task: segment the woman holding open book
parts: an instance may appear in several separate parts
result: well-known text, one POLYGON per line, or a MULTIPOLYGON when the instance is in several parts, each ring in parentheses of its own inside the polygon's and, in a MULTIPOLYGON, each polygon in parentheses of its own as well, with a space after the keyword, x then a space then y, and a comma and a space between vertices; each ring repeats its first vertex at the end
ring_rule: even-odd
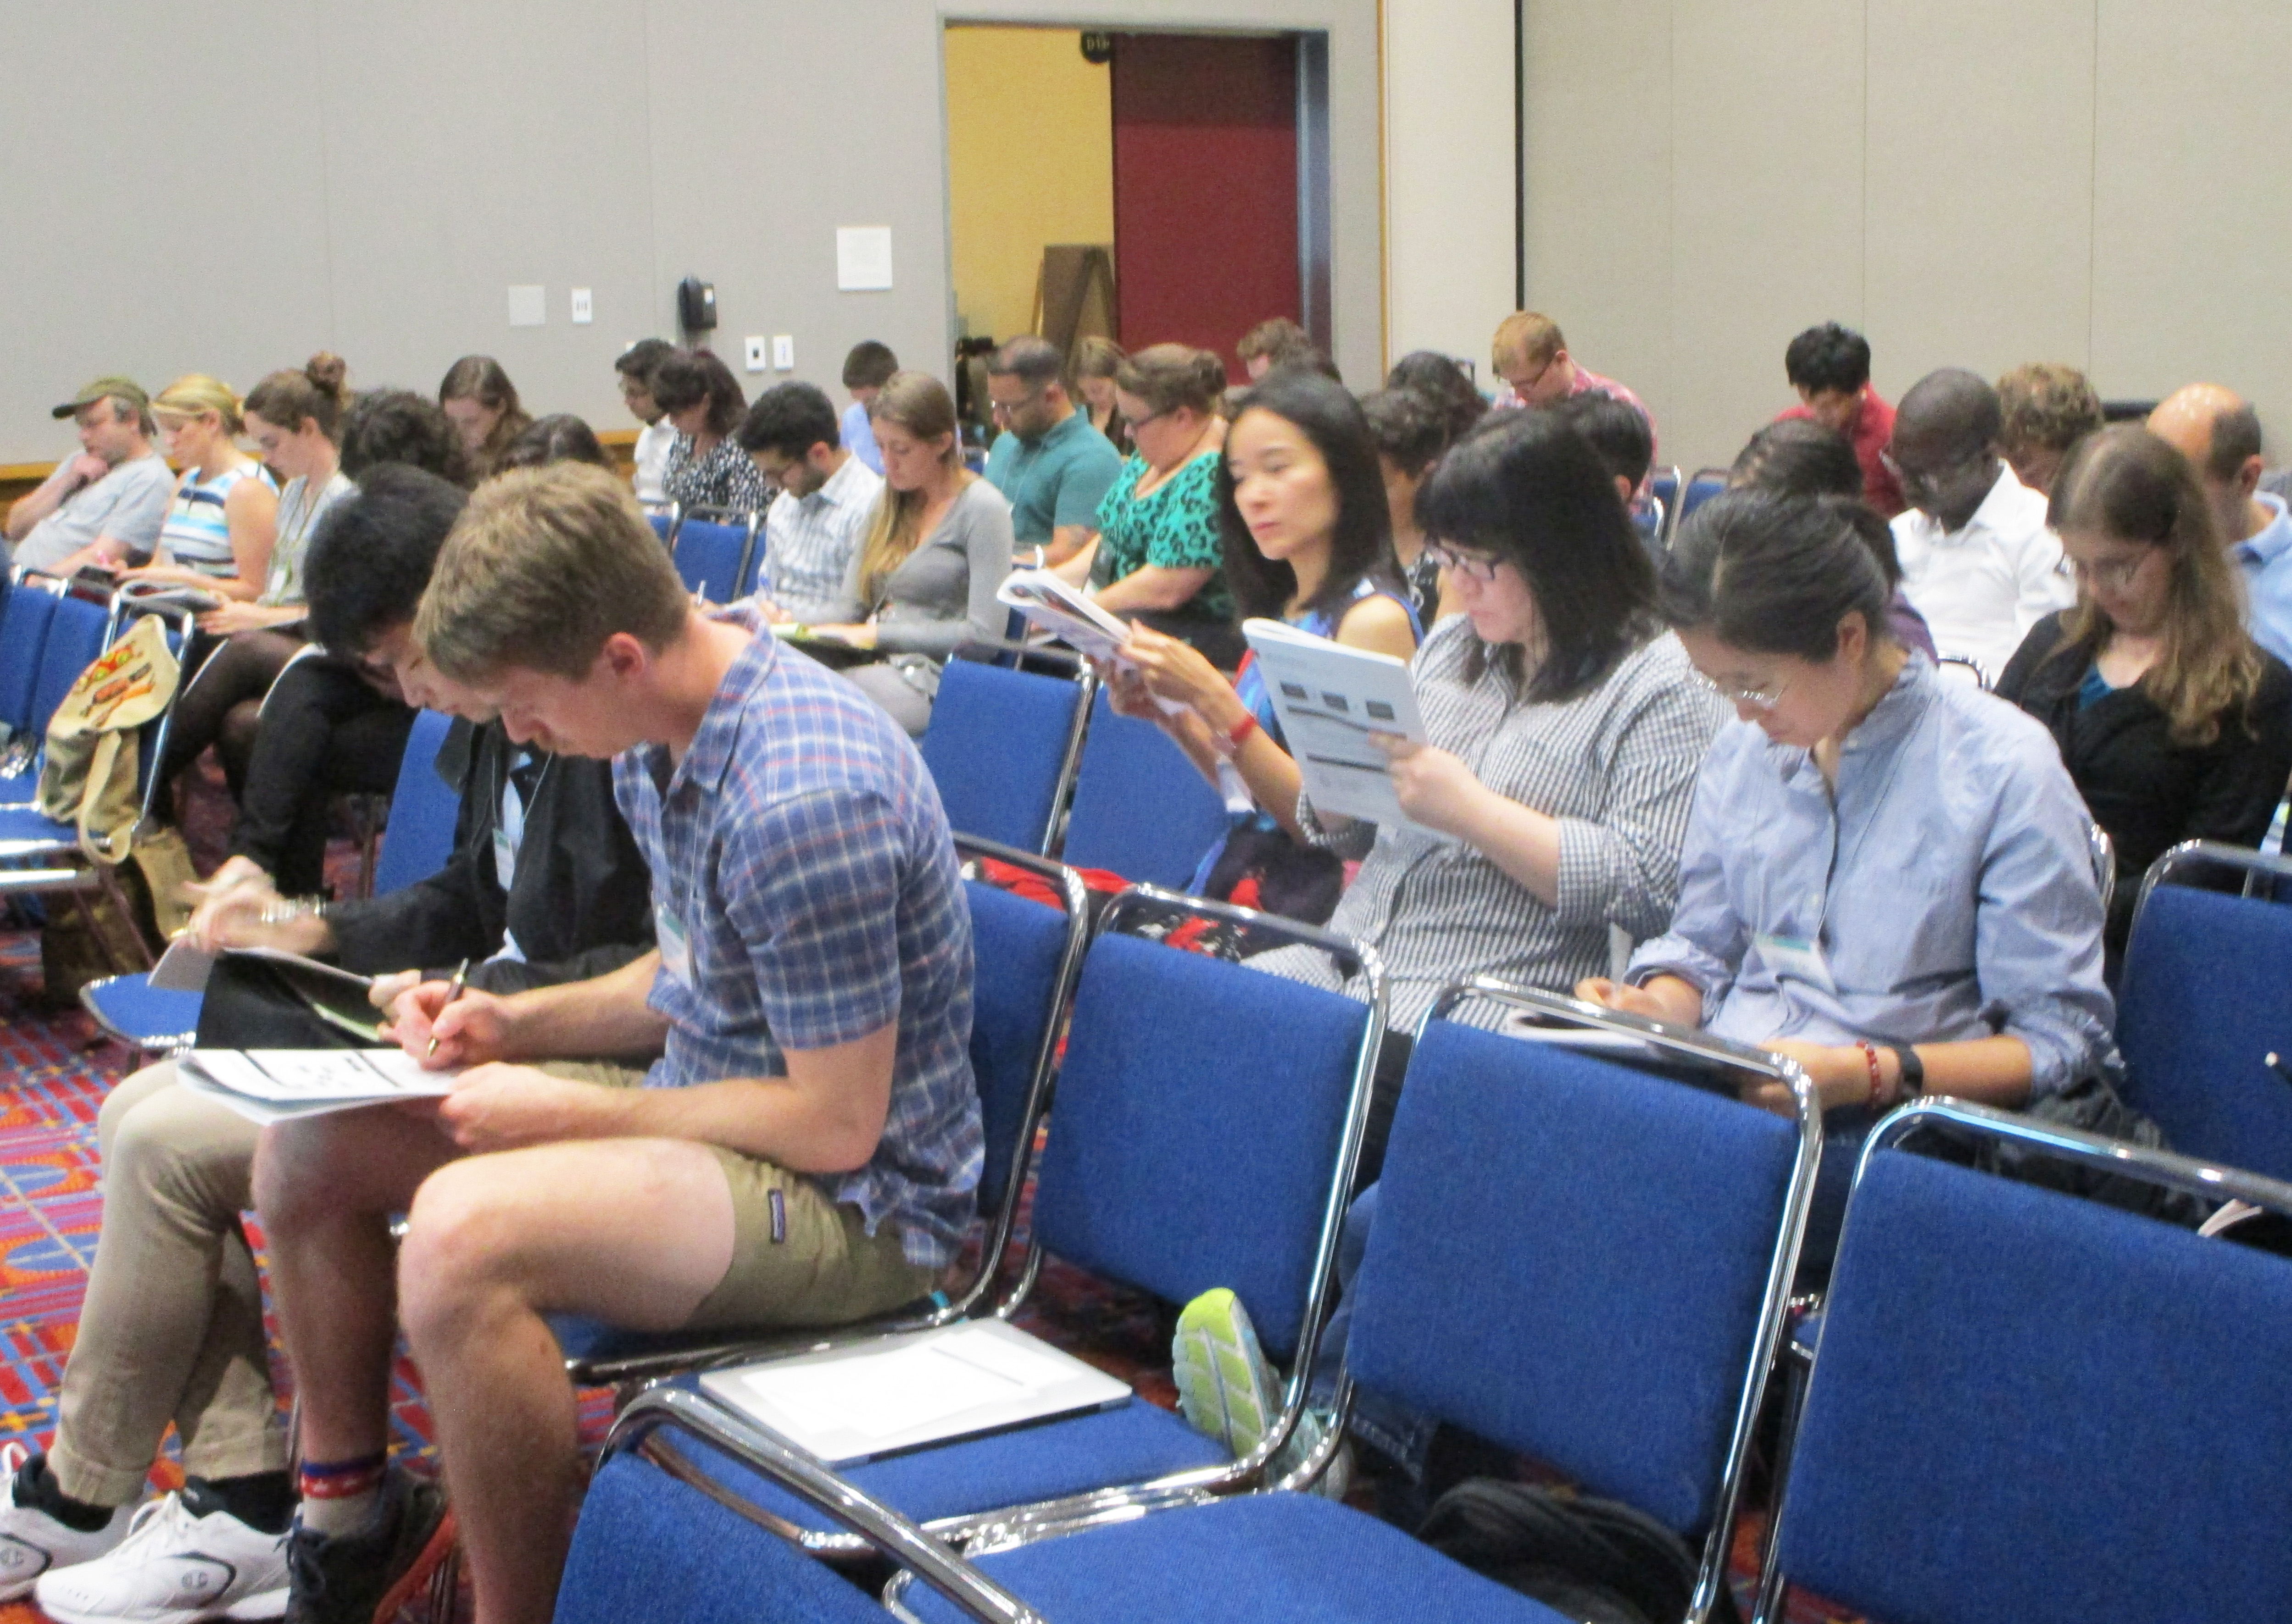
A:
MULTIPOLYGON (((1273 373, 1247 396, 1228 435, 1215 482, 1227 581, 1241 618, 1277 618, 1316 636, 1405 660, 1415 652, 1420 628, 1392 563, 1388 519, 1376 446, 1357 402, 1341 385, 1316 373, 1291 370, 1273 373)), ((1231 682, 1191 645, 1141 624, 1126 646, 1127 665, 1110 672, 1116 707, 1161 724, 1214 783, 1236 774, 1252 803, 1203 861, 1192 889, 1318 924, 1329 917, 1344 885, 1343 861, 1306 836, 1297 819, 1302 781, 1256 660, 1249 656, 1231 682), (1166 712, 1154 699, 1178 700, 1186 709, 1166 712)))
MULTIPOLYGON (((1332 929, 1376 948, 1389 974, 1391 1035, 1378 1071, 1362 1176, 1374 1177, 1406 1064, 1408 1034, 1447 982, 1475 973, 1563 991, 1609 962, 1610 925, 1642 938, 1667 928, 1677 892, 1678 858, 1699 764, 1724 714, 1718 699, 1697 683, 1684 651, 1656 618, 1654 569, 1597 454, 1573 427, 1550 413, 1502 413, 1469 434, 1439 464, 1419 495, 1419 516, 1449 577, 1458 609, 1426 638, 1411 667, 1426 741, 1380 735, 1399 803, 1415 828, 1329 827, 1300 796, 1297 825, 1309 837, 1367 856, 1330 922, 1332 929)), ((1250 962, 1303 980, 1337 985, 1324 955, 1284 949, 1250 962)))

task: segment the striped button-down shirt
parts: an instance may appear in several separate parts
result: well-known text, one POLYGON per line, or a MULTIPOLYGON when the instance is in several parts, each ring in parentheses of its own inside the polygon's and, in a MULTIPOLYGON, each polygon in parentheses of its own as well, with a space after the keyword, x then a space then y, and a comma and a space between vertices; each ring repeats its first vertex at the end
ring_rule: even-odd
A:
MULTIPOLYGON (((1667 928, 1677 893, 1678 860, 1697 771, 1725 711, 1717 697, 1696 682, 1677 638, 1666 634, 1626 655, 1602 681, 1570 700, 1529 704, 1492 661, 1472 675, 1473 655, 1483 648, 1465 617, 1452 617, 1430 634, 1414 662, 1415 686, 1431 743, 1460 757, 1484 786, 1560 821, 1557 905, 1548 907, 1474 846, 1406 828, 1382 828, 1328 928, 1377 948, 1389 972, 1391 1025, 1411 1030, 1445 983, 1478 973, 1562 990, 1608 966, 1610 924, 1643 938, 1667 928)), ((1282 949, 1246 962, 1334 988, 1340 983, 1324 957, 1311 949, 1282 949)))
MULTIPOLYGON (((852 1041, 898 1023, 889 1115, 874 1157, 857 1171, 816 1178, 835 1200, 859 1208, 870 1232, 892 1222, 911 1263, 937 1267, 949 1261, 972 1214, 982 1156, 981 1114, 968 1053, 973 956, 966 901, 939 796, 912 743, 860 690, 763 634, 734 662, 681 763, 662 746, 644 745, 616 758, 616 797, 650 867, 663 963, 650 1000, 671 1022, 665 1052, 646 1080, 656 1087, 786 1074, 783 1049, 814 1050, 852 1041)), ((722 617, 755 630, 762 624, 752 606, 735 606, 722 617)))
POLYGON ((767 549, 763 591, 772 602, 797 621, 832 621, 842 618, 847 573, 884 488, 884 479, 853 455, 816 491, 799 498, 783 497, 767 512, 764 532, 767 549))

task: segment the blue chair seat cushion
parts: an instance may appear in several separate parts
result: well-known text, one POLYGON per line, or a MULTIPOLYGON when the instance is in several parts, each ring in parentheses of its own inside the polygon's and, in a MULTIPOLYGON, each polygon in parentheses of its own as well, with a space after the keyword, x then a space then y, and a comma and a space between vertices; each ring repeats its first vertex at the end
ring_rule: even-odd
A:
POLYGON ((90 984, 84 990, 84 1002, 109 1031, 130 1041, 162 1047, 195 1037, 204 998, 200 993, 153 989, 148 973, 135 973, 90 984))
POLYGON ((49 818, 32 805, 0 807, 0 847, 17 845, 76 845, 77 837, 76 827, 49 818))
MULTIPOLYGON (((1229 1464, 1231 1457, 1221 1444, 1198 1434, 1174 1413, 1135 1399, 1122 1406, 841 1468, 839 1475, 918 1523, 1026 1504, 1155 1479, 1173 1473, 1229 1464)), ((808 1529, 833 1531, 841 1526, 769 1483, 704 1446, 691 1445, 687 1450, 700 1470, 793 1524, 808 1529)))
MULTIPOLYGON (((979 1559, 980 1568, 1046 1618, 1066 1624, 1161 1624, 1182 1618, 1198 1624, 1259 1624, 1308 1619, 1328 1624, 1389 1624, 1400 1620, 1440 1620, 1441 1624, 1559 1624, 1565 1615, 1463 1567, 1389 1524, 1327 1499, 1295 1493, 1242 1496, 1039 1542, 979 1559)), ((957 1624, 963 1614, 919 1584, 905 1598, 919 1618, 957 1624)))

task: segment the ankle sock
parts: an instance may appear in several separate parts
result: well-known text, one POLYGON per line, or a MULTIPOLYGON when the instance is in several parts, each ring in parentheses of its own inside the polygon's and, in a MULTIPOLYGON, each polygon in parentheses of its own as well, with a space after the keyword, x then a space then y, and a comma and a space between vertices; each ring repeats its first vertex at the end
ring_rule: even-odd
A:
POLYGON ((117 1508, 94 1506, 64 1496, 43 1454, 32 1456, 15 1475, 15 1503, 38 1510, 76 1532, 99 1533, 108 1525, 117 1508))
POLYGON ((219 1479, 188 1478, 183 1497, 196 1516, 220 1510, 253 1529, 270 1534, 284 1533, 291 1523, 296 1505, 296 1489, 292 1474, 283 1469, 219 1479))
POLYGON ((387 1453, 379 1451, 368 1456, 341 1462, 303 1461, 299 1471, 300 1514, 303 1526, 316 1532, 330 1536, 354 1532, 368 1520, 377 1504, 385 1476, 387 1453))

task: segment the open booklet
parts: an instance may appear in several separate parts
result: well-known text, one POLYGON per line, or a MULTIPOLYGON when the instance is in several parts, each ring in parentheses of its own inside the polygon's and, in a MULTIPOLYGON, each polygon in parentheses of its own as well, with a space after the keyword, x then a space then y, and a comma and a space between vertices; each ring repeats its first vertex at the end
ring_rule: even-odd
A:
POLYGON ((1088 658, 1112 660, 1118 658, 1131 634, 1129 626, 1048 570, 1018 570, 1005 578, 997 594, 998 602, 1019 610, 1033 626, 1057 637, 1088 658))
POLYGON ((262 1125, 389 1103, 440 1097, 451 1092, 458 1071, 425 1071, 415 1057, 399 1049, 235 1050, 193 1048, 177 1058, 179 1079, 196 1092, 210 1095, 246 1119, 262 1125))
POLYGON ((1382 653, 1349 647, 1271 619, 1251 618, 1241 627, 1259 666, 1313 810, 1392 827, 1407 827, 1443 840, 1452 838, 1408 819, 1400 806, 1387 768, 1388 757, 1369 740, 1370 733, 1387 733, 1425 743, 1427 737, 1407 662, 1382 653))
MULTIPOLYGON (((220 955, 202 949, 188 935, 175 937, 153 969, 149 983, 154 989, 190 992, 204 991, 220 955)), ((288 950, 260 946, 223 949, 231 954, 259 959, 335 982, 361 993, 372 986, 373 979, 288 950)))
POLYGON ((1124 1383, 999 1320, 988 1318, 861 1342, 814 1353, 704 1375, 700 1384, 709 1394, 831 1465, 848 1465, 900 1451, 1127 1402, 1132 1392, 1124 1383))

